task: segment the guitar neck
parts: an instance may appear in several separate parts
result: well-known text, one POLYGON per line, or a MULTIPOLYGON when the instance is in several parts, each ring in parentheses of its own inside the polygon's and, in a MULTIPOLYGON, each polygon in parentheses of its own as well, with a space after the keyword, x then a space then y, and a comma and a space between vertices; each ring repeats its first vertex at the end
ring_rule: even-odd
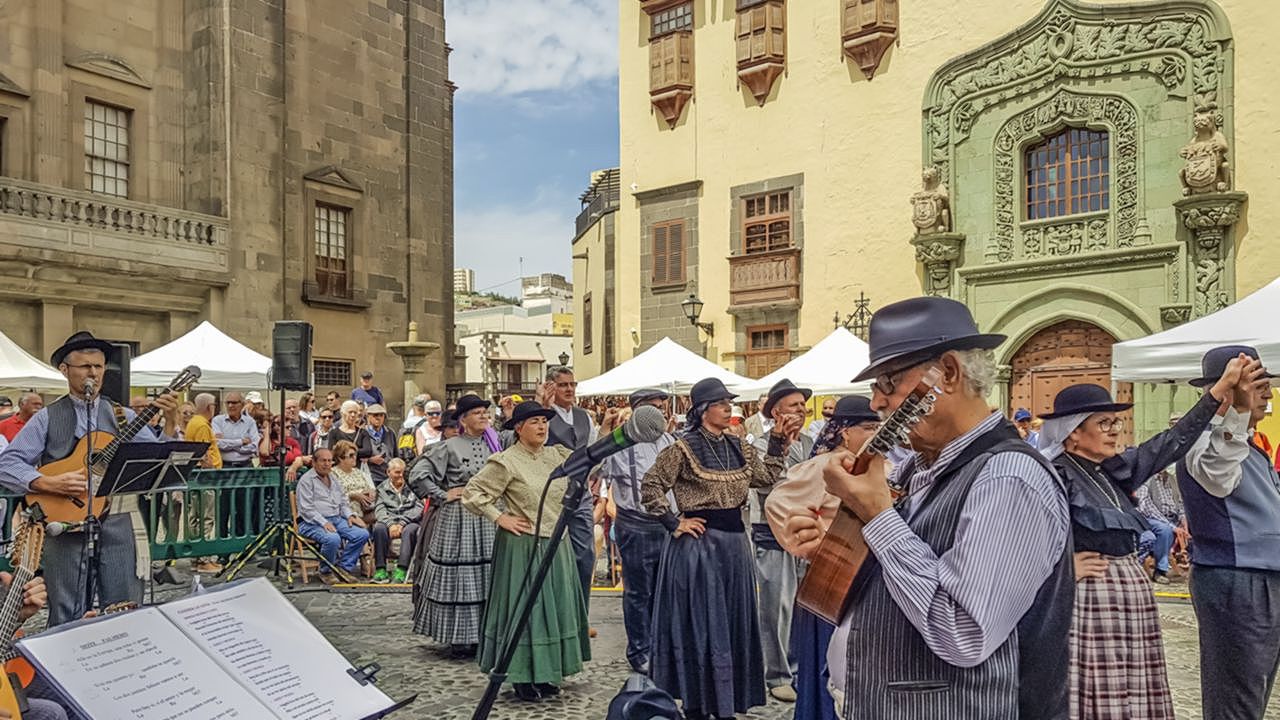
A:
POLYGON ((6 655, 12 651, 16 633, 21 624, 20 614, 23 603, 23 593, 22 588, 34 577, 34 572, 24 566, 19 565, 16 569, 3 603, 0 607, 0 656, 6 655))
POLYGON ((110 462, 119 446, 130 441, 140 432, 149 425, 151 420, 159 413, 159 408, 155 406, 148 406, 118 430, 112 441, 94 454, 94 463, 95 469, 105 470, 106 465, 110 462))

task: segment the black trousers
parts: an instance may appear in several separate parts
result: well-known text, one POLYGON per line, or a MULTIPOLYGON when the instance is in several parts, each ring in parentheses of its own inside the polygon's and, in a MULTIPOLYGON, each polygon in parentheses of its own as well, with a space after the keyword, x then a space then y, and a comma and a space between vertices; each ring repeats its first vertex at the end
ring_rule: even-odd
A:
POLYGON ((579 575, 585 601, 589 609, 591 588, 595 565, 594 515, 590 506, 577 508, 572 514, 568 523, 567 532, 574 552, 576 568, 579 575))
POLYGON ((1280 571, 1272 571, 1193 565, 1190 582, 1191 595, 1199 626, 1203 718, 1207 720, 1262 720, 1266 714, 1268 702, 1280 663, 1280 571))
POLYGON ((623 591, 623 620, 627 638, 626 657, 633 669, 638 670, 649 661, 653 598, 662 551, 670 533, 655 519, 636 512, 620 508, 614 522, 614 533, 622 564, 623 591))
MULTIPOLYGON (((377 522, 372 525, 371 534, 375 558, 375 568, 385 568, 392 540, 390 533, 389 526, 381 522, 377 522)), ((398 568, 407 569, 410 564, 418 537, 420 526, 417 522, 404 525, 401 530, 401 544, 397 562, 398 568)))

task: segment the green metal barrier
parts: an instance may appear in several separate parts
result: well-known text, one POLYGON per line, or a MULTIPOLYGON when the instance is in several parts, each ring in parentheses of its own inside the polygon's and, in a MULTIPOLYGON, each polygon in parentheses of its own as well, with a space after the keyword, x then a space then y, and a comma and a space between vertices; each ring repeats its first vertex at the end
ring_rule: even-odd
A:
POLYGON ((287 517, 290 511, 287 497, 280 494, 278 468, 266 467, 195 471, 185 491, 168 493, 144 499, 142 504, 154 561, 210 556, 235 555, 247 547, 265 526, 267 502, 273 503, 277 517, 287 517))

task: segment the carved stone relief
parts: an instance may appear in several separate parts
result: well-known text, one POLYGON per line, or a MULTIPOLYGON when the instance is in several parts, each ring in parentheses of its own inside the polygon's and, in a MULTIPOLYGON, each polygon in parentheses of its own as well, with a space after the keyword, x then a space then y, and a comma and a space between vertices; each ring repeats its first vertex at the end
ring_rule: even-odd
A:
MULTIPOLYGON (((1107 126, 1112 137, 1114 192, 1112 206, 1115 219, 1116 246, 1133 246, 1138 219, 1139 192, 1138 173, 1138 111, 1128 100, 1117 96, 1080 94, 1063 89, 1046 101, 1007 120, 996 135, 994 151, 995 185, 994 191, 995 233, 991 240, 994 244, 989 253, 1002 262, 1013 259, 1017 226, 1019 193, 1019 153, 1029 140, 1041 137, 1066 123, 1107 126)), ((1076 251, 1084 246, 1091 250, 1103 249, 1109 245, 1106 220, 1096 219, 1088 221, 1089 244, 1074 243, 1076 251)), ((1073 223, 1082 235, 1086 232, 1085 223, 1073 223)), ((1050 229, 1060 234, 1064 232, 1056 227, 1050 229)), ((1070 254, 1064 251, 1049 254, 1070 254)))
POLYGON ((1242 192, 1220 192, 1194 195, 1174 203, 1184 227, 1189 231, 1187 249, 1194 279, 1188 278, 1192 295, 1191 312, 1196 318, 1224 308, 1234 300, 1234 285, 1226 276, 1226 261, 1230 254, 1231 231, 1239 219, 1240 211, 1248 195, 1242 192))
POLYGON ((951 233, 934 233, 932 234, 919 234, 911 241, 916 249, 916 258, 924 267, 925 292, 930 295, 947 296, 951 293, 953 272, 962 252, 965 236, 961 234, 951 233))
POLYGON ((922 170, 922 190, 915 193, 911 199, 913 210, 912 221, 919 235, 950 232, 951 228, 950 205, 949 194, 946 185, 941 183, 938 168, 930 166, 922 170))
POLYGON ((1215 192, 1223 192, 1231 189, 1231 177, 1228 156, 1229 147, 1225 136, 1219 128, 1223 121, 1214 105, 1196 110, 1193 122, 1195 134, 1190 142, 1180 150, 1180 155, 1186 161, 1179 174, 1185 196, 1215 192))

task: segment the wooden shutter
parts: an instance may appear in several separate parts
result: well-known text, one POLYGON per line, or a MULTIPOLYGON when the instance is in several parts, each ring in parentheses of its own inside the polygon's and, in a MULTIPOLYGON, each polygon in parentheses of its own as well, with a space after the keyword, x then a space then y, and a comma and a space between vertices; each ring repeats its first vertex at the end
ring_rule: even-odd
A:
POLYGON ((684 226, 683 222, 671 224, 668 229, 667 248, 667 282, 672 283, 679 283, 684 281, 684 241, 683 234, 684 226))
POLYGON ((668 225, 663 225, 656 225, 652 227, 653 261, 652 284, 656 286, 669 283, 667 274, 668 262, 668 225))
POLYGON ((778 0, 739 10, 737 17, 737 63, 741 65, 767 59, 780 59, 784 58, 785 20, 785 4, 778 0))
POLYGON ((844 31, 846 35, 855 32, 879 28, 884 29, 896 27, 898 21, 897 0, 844 0, 844 31))

